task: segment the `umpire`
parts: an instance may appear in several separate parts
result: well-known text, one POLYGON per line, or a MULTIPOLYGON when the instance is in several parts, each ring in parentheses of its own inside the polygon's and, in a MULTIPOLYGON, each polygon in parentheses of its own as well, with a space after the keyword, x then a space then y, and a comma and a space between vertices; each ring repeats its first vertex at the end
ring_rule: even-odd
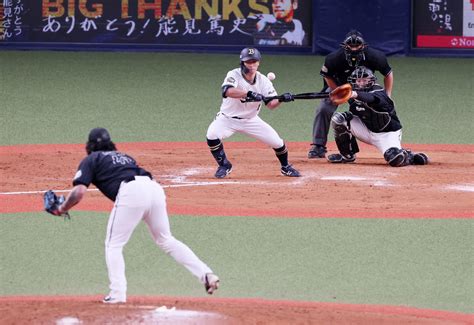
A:
MULTIPOLYGON (((384 76, 384 87, 389 97, 391 97, 393 82, 393 73, 391 68, 387 61, 386 55, 382 52, 369 47, 363 38, 362 34, 356 30, 351 30, 346 36, 339 49, 327 55, 320 72, 324 79, 324 86, 323 91, 329 91, 334 89, 339 86, 348 82, 348 78, 357 66, 364 66, 375 72, 378 71, 384 76)), ((330 99, 323 99, 316 111, 315 118, 313 123, 312 144, 308 154, 308 158, 324 158, 327 151, 326 145, 330 124, 331 118, 338 106, 331 102, 330 99)))

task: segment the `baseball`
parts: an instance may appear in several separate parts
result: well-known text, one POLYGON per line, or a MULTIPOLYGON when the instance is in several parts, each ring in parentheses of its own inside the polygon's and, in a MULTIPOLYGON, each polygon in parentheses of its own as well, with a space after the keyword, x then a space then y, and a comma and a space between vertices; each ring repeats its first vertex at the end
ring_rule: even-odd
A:
POLYGON ((271 72, 270 71, 267 75, 267 78, 270 80, 274 80, 276 77, 275 73, 271 72))

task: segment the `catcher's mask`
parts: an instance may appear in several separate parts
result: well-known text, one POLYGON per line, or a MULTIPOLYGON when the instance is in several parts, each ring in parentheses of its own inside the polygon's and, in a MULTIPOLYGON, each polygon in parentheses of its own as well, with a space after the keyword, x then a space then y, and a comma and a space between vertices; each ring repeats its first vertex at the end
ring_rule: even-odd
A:
POLYGON ((366 91, 371 89, 374 85, 377 79, 373 72, 369 69, 363 66, 358 66, 352 73, 348 79, 351 85, 354 90, 366 91))
POLYGON ((245 48, 241 51, 240 56, 240 64, 242 72, 245 74, 249 72, 249 71, 246 66, 245 68, 244 62, 251 60, 261 61, 261 55, 258 49, 254 48, 245 48))
POLYGON ((364 50, 367 45, 364 40, 362 34, 356 30, 351 30, 346 36, 344 40, 341 45, 344 49, 347 63, 348 62, 349 66, 353 67, 358 66, 361 61, 365 58, 364 50))
POLYGON ((95 128, 90 131, 88 138, 88 142, 86 144, 86 152, 89 154, 95 151, 116 151, 116 146, 112 141, 109 132, 104 128, 95 128))

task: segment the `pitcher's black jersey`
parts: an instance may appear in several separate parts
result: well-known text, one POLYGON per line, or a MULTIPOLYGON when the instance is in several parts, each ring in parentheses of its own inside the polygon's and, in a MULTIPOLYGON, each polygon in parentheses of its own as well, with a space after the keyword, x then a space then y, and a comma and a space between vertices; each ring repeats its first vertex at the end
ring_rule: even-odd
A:
POLYGON ((148 176, 152 178, 151 174, 147 171, 139 167, 133 158, 117 151, 97 151, 91 153, 81 161, 73 181, 74 186, 81 184, 88 186, 92 183, 106 196, 114 202, 118 192, 122 181, 127 181, 132 180, 134 176, 148 176))

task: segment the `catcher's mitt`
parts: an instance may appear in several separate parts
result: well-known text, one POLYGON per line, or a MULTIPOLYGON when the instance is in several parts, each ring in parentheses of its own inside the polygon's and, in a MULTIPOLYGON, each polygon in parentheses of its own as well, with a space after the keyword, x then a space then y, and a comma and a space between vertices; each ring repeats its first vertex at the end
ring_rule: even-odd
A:
POLYGON ((340 86, 330 92, 329 97, 334 104, 339 105, 340 105, 346 102, 350 99, 352 93, 352 89, 351 84, 347 83, 345 84, 340 86))
POLYGON ((45 211, 51 214, 56 216, 60 216, 63 215, 65 219, 70 219, 70 216, 68 212, 62 213, 59 212, 59 207, 65 200, 65 199, 64 195, 57 196, 52 190, 48 190, 48 191, 44 193, 44 205, 45 211))

